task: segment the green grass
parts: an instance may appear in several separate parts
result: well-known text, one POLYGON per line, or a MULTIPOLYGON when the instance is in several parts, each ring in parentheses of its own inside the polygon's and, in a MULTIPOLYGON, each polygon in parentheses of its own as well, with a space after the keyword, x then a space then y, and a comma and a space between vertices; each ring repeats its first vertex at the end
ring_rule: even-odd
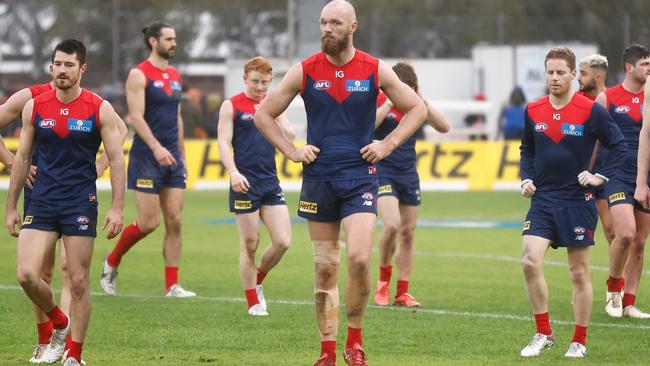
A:
MULTIPOLYGON (((311 251, 305 223, 293 225, 293 245, 281 264, 268 276, 265 285, 270 317, 262 319, 248 317, 238 272, 238 237, 235 225, 205 224, 206 220, 229 217, 226 192, 190 192, 186 196, 183 226, 184 240, 180 277, 182 284, 202 296, 195 299, 163 299, 162 228, 143 240, 123 259, 120 269, 119 297, 93 296, 93 313, 84 348, 84 357, 90 365, 312 365, 319 353, 319 340, 313 305, 313 268, 311 251)), ((416 231, 416 258, 410 289, 424 307, 418 312, 372 307, 368 310, 364 325, 365 348, 371 365, 502 365, 509 364, 554 365, 572 362, 563 358, 572 334, 571 288, 564 250, 549 251, 545 273, 550 291, 551 319, 563 322, 553 324, 558 340, 556 347, 531 360, 521 360, 518 354, 534 332, 534 324, 523 286, 523 277, 517 258, 521 254, 519 229, 447 229, 422 227, 416 231)), ((615 320, 607 317, 603 310, 607 260, 606 244, 600 231, 592 255, 595 303, 588 338, 588 364, 606 364, 647 365, 650 358, 648 343, 650 324, 627 319, 615 320)), ((37 338, 29 300, 17 286, 15 278, 15 241, 4 233, 0 261, 0 365, 24 365, 37 338)), ((446 219, 518 221, 526 214, 528 202, 516 193, 439 193, 424 193, 420 217, 424 219, 446 219)), ((101 259, 114 244, 100 237, 96 243, 90 286, 96 294, 101 291, 98 283, 101 259)), ((650 283, 644 274, 637 303, 643 309, 650 310, 650 283)), ((341 347, 345 340, 345 318, 341 317, 339 335, 339 365, 343 365, 341 347)), ((125 220, 130 223, 135 217, 133 195, 129 193, 125 220)), ((294 214, 298 196, 289 193, 290 211, 294 214)), ((373 279, 377 279, 377 252, 372 257, 373 279)), ((100 197, 103 216, 109 197, 104 192, 100 197)), ((263 233, 262 244, 268 243, 268 235, 263 233)), ((54 286, 59 287, 58 274, 54 286)))

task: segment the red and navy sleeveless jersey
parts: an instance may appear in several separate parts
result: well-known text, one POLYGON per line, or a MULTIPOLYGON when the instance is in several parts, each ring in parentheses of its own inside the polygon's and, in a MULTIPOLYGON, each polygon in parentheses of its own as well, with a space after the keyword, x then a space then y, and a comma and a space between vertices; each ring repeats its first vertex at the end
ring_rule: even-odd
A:
POLYGON ((313 164, 304 165, 303 176, 305 180, 336 180, 375 176, 376 171, 372 165, 362 159, 360 151, 362 147, 372 142, 376 112, 376 101, 379 89, 378 80, 378 59, 356 49, 353 59, 344 65, 336 66, 329 61, 324 53, 317 53, 302 61, 303 76, 301 93, 305 106, 307 118, 307 143, 317 147, 321 150, 313 164))
POLYGON ((580 186, 577 178, 580 173, 588 169, 595 143, 598 139, 610 151, 600 171, 594 172, 611 179, 626 154, 625 142, 619 128, 603 107, 575 93, 568 105, 556 110, 551 104, 548 95, 527 105, 525 115, 525 123, 521 146, 521 157, 520 166, 522 179, 532 179, 537 189, 532 202, 541 205, 560 207, 593 204, 592 188, 580 186))
MULTIPOLYGON (((36 85, 29 87, 30 92, 32 97, 32 99, 46 92, 53 90, 51 83, 45 83, 47 84, 42 84, 36 85)), ((33 147, 32 161, 32 165, 37 165, 37 155, 39 155, 35 152, 37 151, 38 144, 35 143, 33 147)))
MULTIPOLYGON (((164 70, 157 68, 147 60, 137 65, 137 69, 141 70, 146 78, 145 97, 145 107, 144 118, 152 132, 154 136, 160 143, 164 147, 177 157, 178 155, 178 141, 179 137, 178 124, 178 109, 181 98, 182 82, 180 73, 174 68, 169 66, 164 70)), ((133 141, 132 149, 140 152, 152 152, 137 134, 133 141)))
MULTIPOLYGON (((416 141, 415 135, 412 135, 401 145, 388 156, 382 160, 377 164, 378 174, 381 176, 401 176, 403 175, 417 173, 415 145, 416 141)), ((404 114, 393 105, 380 125, 375 131, 374 139, 382 140, 392 132, 399 124, 404 114)), ((384 93, 380 93, 377 99, 378 108, 386 102, 387 97, 384 93)))
POLYGON ((39 146, 36 151, 38 163, 38 172, 32 195, 32 202, 42 202, 48 204, 55 202, 61 206, 71 206, 87 202, 96 196, 96 177, 95 158, 101 142, 99 112, 103 100, 92 92, 82 89, 80 96, 72 102, 65 104, 59 101, 54 90, 42 94, 35 98, 32 120, 35 131, 35 143, 39 146))
POLYGON ((272 179, 277 179, 277 174, 275 158, 275 148, 256 128, 254 122, 254 116, 261 102, 248 98, 243 92, 230 98, 233 108, 233 136, 232 143, 236 168, 250 181, 258 181, 272 179))
POLYGON ((637 160, 639 141, 639 137, 642 125, 642 111, 644 100, 644 91, 636 94, 626 91, 621 83, 615 86, 606 90, 607 102, 607 109, 614 120, 618 125, 625 139, 628 149, 627 157, 621 167, 621 171, 627 179, 636 180, 637 166, 637 160))

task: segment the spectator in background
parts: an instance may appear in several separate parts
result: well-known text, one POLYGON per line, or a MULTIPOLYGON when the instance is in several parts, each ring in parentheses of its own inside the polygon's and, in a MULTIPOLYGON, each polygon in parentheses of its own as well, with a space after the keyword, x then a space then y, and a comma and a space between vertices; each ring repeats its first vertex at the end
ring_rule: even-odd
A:
POLYGON ((204 121, 203 125, 207 134, 207 138, 217 138, 217 124, 213 122, 218 120, 220 107, 223 101, 223 97, 218 93, 209 93, 204 99, 205 104, 204 113, 204 121))
POLYGON ((526 101, 526 98, 521 87, 516 86, 510 94, 509 104, 503 108, 499 122, 499 133, 497 137, 499 138, 503 136, 505 140, 521 140, 524 128, 524 113, 526 101))
POLYGON ((203 126, 203 118, 201 104, 201 91, 196 88, 186 88, 183 92, 181 102, 181 113, 184 124, 184 138, 205 138, 207 135, 203 126))
MULTIPOLYGON (((469 140, 487 140, 487 136, 485 132, 486 117, 484 113, 469 113, 464 119, 465 125, 470 129, 475 129, 477 133, 469 133, 469 140)), ((486 98, 482 91, 474 96, 474 101, 486 101, 486 98)))

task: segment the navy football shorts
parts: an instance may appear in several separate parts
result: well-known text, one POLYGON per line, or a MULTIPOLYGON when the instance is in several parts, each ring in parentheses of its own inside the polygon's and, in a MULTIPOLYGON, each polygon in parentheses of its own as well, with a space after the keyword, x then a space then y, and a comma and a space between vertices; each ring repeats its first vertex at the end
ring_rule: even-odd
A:
POLYGON ((27 208, 22 224, 21 229, 31 229, 54 232, 67 236, 87 236, 96 237, 97 215, 97 202, 91 202, 74 206, 67 206, 47 205, 33 200, 27 208))
POLYGON ((377 209, 376 201, 377 199, 378 183, 377 178, 356 178, 344 180, 326 181, 309 181, 303 180, 298 210, 298 215, 310 221, 327 222, 339 221, 344 218, 356 213, 372 213, 376 215, 377 209))
POLYGON ((634 209, 650 214, 650 210, 644 209, 634 198, 634 194, 636 187, 636 181, 634 180, 617 178, 615 177, 605 184, 605 191, 607 200, 610 207, 620 204, 628 204, 633 205, 634 209))
POLYGON ((387 196, 392 196, 397 198, 400 204, 407 205, 417 206, 421 204, 420 189, 420 182, 419 177, 416 173, 415 175, 410 175, 403 177, 390 177, 380 176, 379 180, 378 197, 387 196))
POLYGON ((230 212, 239 213, 248 213, 257 211, 261 206, 282 205, 286 205, 284 195, 277 179, 262 181, 250 182, 250 187, 248 193, 239 193, 235 192, 230 188, 229 200, 230 202, 230 212))
POLYGON ((168 187, 171 188, 179 188, 184 189, 186 186, 186 180, 184 167, 184 163, 178 156, 174 156, 177 162, 177 165, 165 166, 160 165, 152 154, 135 154, 131 153, 129 158, 128 167, 128 180, 127 185, 128 189, 146 193, 159 194, 162 188, 168 187))
POLYGON ((550 207, 546 206, 532 205, 527 214, 524 224, 522 235, 528 235, 541 237, 550 240, 552 248, 563 247, 580 247, 594 245, 594 234, 597 224, 598 216, 596 208, 594 204, 590 205, 569 207, 550 207))

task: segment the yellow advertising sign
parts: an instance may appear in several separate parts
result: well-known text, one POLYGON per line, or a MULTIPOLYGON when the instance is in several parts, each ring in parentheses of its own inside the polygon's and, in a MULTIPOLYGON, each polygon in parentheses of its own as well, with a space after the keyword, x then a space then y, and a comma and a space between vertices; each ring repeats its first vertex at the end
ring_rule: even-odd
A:
MULTIPOLYGON (((416 144, 417 166, 422 184, 422 190, 482 190, 519 189, 519 142, 454 142, 434 143, 420 141, 416 144)), ((189 189, 222 189, 228 187, 229 179, 227 172, 220 160, 217 140, 186 140, 185 145, 188 169, 187 185, 189 189)), ((302 166, 292 162, 278 152, 276 158, 279 179, 282 183, 297 186, 301 182, 302 166)), ((8 169, 4 168, 0 172, 0 184, 4 186, 8 185, 9 173, 8 169)), ((15 152, 18 143, 18 139, 9 139, 4 141, 9 149, 15 152)), ((108 170, 100 179, 100 186, 106 186, 109 182, 108 170)), ((131 142, 126 142, 124 151, 127 158, 131 142)))

